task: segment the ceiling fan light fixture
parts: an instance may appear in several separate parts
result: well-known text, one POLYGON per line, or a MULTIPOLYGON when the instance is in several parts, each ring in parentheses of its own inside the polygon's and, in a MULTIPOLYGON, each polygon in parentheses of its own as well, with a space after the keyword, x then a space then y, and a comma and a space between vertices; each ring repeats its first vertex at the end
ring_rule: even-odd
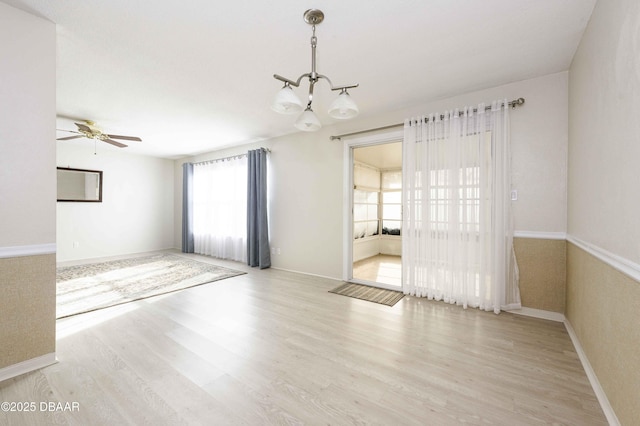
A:
POLYGON ((127 147, 127 145, 113 139, 119 139, 133 141, 142 142, 141 138, 134 136, 126 136, 103 133, 98 127, 96 127, 94 122, 89 120, 84 120, 84 123, 75 123, 77 130, 60 130, 66 132, 74 133, 77 135, 66 137, 56 139, 62 141, 80 138, 85 138, 102 141, 121 148, 127 147))
POLYGON ((295 122, 294 126, 298 129, 303 131, 310 132, 319 130, 322 126, 319 120, 315 114, 309 106, 304 111, 295 122))
POLYGON ((294 92, 291 87, 290 84, 285 82, 283 88, 277 93, 271 106, 272 109, 277 112, 283 114, 294 114, 299 112, 303 110, 303 106, 302 102, 294 92))
POLYGON ((359 111, 358 107, 355 102, 348 93, 346 89, 342 89, 341 93, 339 95, 332 103, 329 108, 328 113, 331 117, 338 119, 349 119, 354 117, 358 115, 359 111))

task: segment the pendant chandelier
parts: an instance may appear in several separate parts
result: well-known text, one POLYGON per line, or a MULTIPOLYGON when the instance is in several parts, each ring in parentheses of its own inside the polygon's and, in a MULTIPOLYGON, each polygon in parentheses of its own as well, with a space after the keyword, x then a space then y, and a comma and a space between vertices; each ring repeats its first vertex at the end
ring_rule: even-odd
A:
POLYGON ((303 74, 295 81, 283 77, 274 73, 274 78, 284 83, 282 89, 277 93, 271 108, 278 113, 287 114, 293 114, 302 112, 295 123, 295 127, 303 131, 316 131, 321 128, 321 124, 312 109, 314 85, 321 79, 327 80, 332 91, 340 91, 338 96, 329 107, 328 114, 332 117, 338 119, 349 119, 355 117, 359 112, 358 108, 346 90, 357 87, 358 84, 334 87, 329 77, 316 73, 316 53, 317 39, 315 35, 315 28, 325 19, 322 11, 315 9, 309 9, 304 14, 304 21, 312 26, 311 49, 312 53, 311 72, 303 74), (304 111, 302 102, 294 92, 291 86, 298 87, 305 76, 309 81, 308 102, 304 111))

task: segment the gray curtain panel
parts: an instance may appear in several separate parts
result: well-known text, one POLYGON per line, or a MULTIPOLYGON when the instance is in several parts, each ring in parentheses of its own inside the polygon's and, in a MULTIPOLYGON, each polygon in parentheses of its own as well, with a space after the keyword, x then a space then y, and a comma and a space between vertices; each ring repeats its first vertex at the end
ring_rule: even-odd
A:
POLYGON ((271 267, 269 240, 267 209, 267 151, 263 148, 248 151, 248 182, 247 205, 247 264, 253 267, 258 266, 262 269, 271 267))
POLYGON ((183 163, 183 198, 182 221, 182 252, 187 253, 194 253, 193 217, 193 163, 183 163))

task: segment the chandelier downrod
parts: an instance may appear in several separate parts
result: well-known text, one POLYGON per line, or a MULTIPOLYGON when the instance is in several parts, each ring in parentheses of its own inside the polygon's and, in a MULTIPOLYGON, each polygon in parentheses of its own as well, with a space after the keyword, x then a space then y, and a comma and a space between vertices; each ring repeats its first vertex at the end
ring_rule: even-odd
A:
POLYGON ((313 79, 317 80, 316 65, 316 56, 317 38, 315 35, 315 25, 311 28, 313 28, 313 34, 310 41, 311 45, 312 55, 311 61, 312 65, 311 79, 313 79))

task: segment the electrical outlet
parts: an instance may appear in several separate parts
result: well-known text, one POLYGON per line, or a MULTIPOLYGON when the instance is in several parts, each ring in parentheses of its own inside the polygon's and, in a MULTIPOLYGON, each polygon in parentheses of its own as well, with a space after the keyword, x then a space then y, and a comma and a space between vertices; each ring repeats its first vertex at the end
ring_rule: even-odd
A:
POLYGON ((281 253, 281 249, 279 248, 277 248, 277 254, 280 255, 281 253))
POLYGON ((517 201, 518 199, 518 191, 516 190, 511 190, 511 201, 517 201))
POLYGON ((79 243, 78 241, 74 241, 73 244, 73 248, 77 248, 79 247, 79 243))

